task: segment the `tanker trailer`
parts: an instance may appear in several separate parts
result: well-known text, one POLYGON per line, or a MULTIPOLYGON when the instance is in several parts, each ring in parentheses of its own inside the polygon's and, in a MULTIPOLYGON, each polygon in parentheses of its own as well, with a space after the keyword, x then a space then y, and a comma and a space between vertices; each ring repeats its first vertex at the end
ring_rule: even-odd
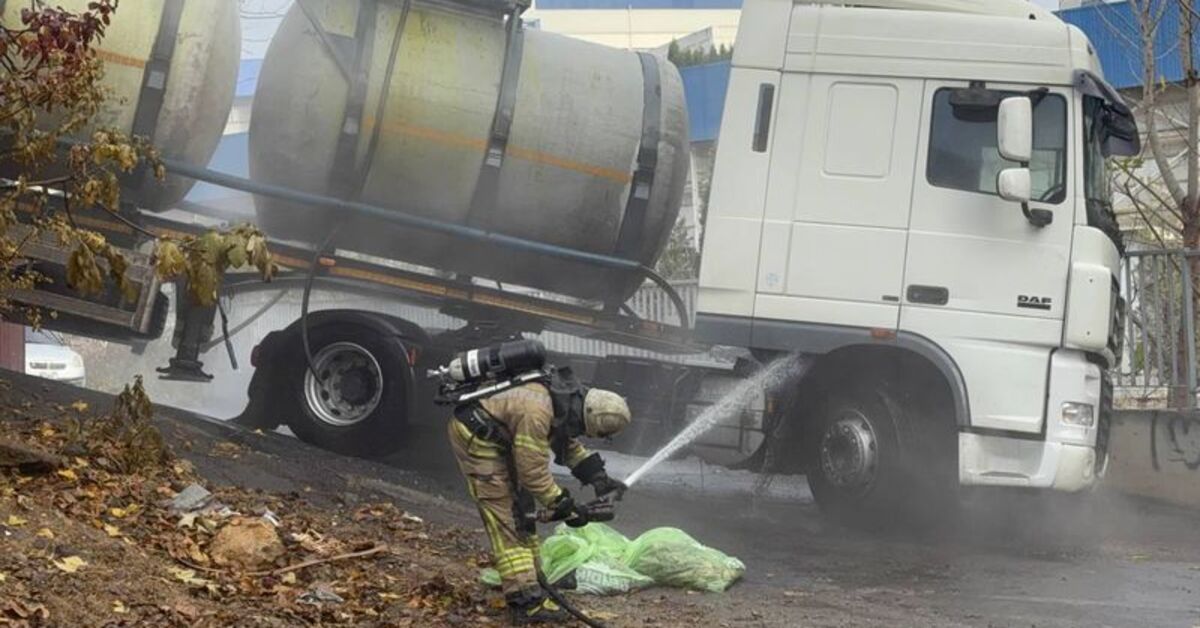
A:
MULTIPOLYGON (((317 194, 357 200, 404 213, 587 252, 619 256, 652 267, 661 253, 677 217, 687 166, 687 114, 680 74, 669 62, 651 55, 610 48, 519 26, 485 5, 379 1, 303 0, 292 7, 272 42, 262 68, 250 130, 250 170, 253 180, 317 194)), ((612 303, 624 302, 644 279, 636 271, 604 269, 532 254, 458 242, 446 236, 393 228, 367 218, 314 209, 259 195, 256 199, 259 226, 273 237, 312 243, 325 242, 333 232, 332 246, 437 269, 612 303)))
MULTIPOLYGON (((206 167, 221 137, 230 112, 237 79, 241 40, 237 3, 229 0, 142 0, 121 3, 96 52, 105 65, 104 86, 111 91, 100 112, 93 118, 93 128, 110 127, 129 134, 149 137, 164 157, 206 167)), ((170 175, 163 183, 150 176, 134 175, 127 180, 123 199, 150 210, 166 210, 184 197, 195 181, 170 175)), ((29 2, 0 2, 2 22, 7 25, 20 24, 20 14, 29 2)), ((53 4, 75 13, 86 8, 89 0, 57 0, 53 4)), ((11 166, 0 168, 0 177, 11 173, 11 166)), ((91 129, 79 135, 90 136, 91 129)))

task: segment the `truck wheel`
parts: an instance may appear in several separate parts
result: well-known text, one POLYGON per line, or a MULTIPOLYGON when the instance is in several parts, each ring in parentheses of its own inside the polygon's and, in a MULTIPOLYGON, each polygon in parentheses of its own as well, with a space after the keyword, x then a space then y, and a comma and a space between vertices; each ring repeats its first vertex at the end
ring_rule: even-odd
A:
POLYGON ((406 421, 408 391, 406 381, 407 358, 399 344, 368 328, 338 322, 315 327, 309 332, 313 367, 310 371, 301 348, 299 358, 286 366, 291 405, 286 414, 288 427, 303 441, 342 454, 371 457, 392 453, 400 448, 406 421))
POLYGON ((824 512, 840 522, 860 527, 879 521, 905 497, 903 456, 899 435, 900 407, 890 399, 880 386, 864 385, 850 390, 831 394, 811 425, 807 440, 809 448, 807 478, 815 500, 824 512))

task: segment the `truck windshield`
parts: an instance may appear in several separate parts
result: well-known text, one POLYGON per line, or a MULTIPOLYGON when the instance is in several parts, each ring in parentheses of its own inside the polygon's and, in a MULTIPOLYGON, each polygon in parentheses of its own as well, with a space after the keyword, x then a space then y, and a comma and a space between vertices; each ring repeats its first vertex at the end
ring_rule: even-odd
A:
POLYGON ((1084 96, 1084 159, 1085 183, 1084 190, 1089 225, 1101 229, 1123 251, 1123 241, 1113 207, 1111 185, 1107 158, 1104 148, 1105 137, 1104 120, 1104 100, 1091 96, 1084 96))

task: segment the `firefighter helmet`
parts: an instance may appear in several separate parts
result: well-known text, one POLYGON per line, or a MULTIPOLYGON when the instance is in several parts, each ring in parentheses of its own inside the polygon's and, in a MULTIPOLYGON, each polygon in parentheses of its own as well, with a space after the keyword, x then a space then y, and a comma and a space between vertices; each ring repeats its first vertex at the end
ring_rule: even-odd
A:
POLYGON ((629 425, 631 421, 631 413, 625 400, 618 394, 602 389, 592 389, 587 392, 584 402, 584 415, 585 433, 589 436, 595 438, 605 438, 613 436, 629 425))

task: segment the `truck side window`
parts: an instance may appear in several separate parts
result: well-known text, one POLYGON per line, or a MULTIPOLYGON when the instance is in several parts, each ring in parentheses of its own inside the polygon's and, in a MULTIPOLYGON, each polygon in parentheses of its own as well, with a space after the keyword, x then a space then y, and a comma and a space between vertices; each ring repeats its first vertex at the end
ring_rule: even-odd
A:
MULTIPOLYGON (((964 119, 956 115, 950 100, 952 89, 940 89, 935 95, 927 177, 930 184, 940 187, 996 195, 997 191, 997 178, 1000 171, 1017 165, 1000 158, 997 148, 997 120, 964 119)), ((1058 204, 1066 200, 1067 162, 1067 107, 1065 98, 1052 94, 1043 98, 1034 108, 1034 156, 1031 166, 1033 178, 1033 198, 1038 202, 1058 204)))

